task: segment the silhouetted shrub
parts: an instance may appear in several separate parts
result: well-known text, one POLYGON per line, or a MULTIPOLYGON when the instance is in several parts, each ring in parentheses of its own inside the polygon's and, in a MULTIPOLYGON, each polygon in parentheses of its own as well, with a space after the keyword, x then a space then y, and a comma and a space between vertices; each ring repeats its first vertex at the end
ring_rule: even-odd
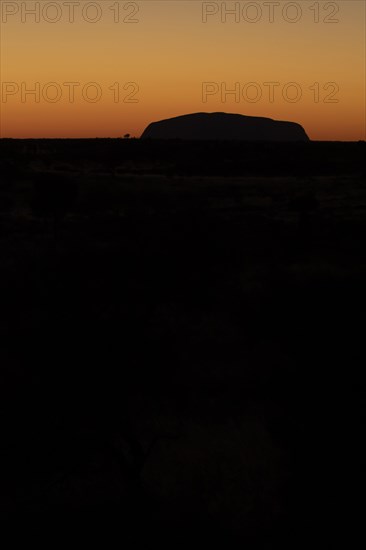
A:
POLYGON ((52 219, 54 226, 54 232, 56 237, 61 226, 63 220, 65 216, 70 209, 77 196, 78 191, 76 182, 63 175, 47 172, 49 173, 40 173, 35 176, 33 180, 33 190, 30 202, 31 209, 34 215, 41 218, 46 221, 52 219))
POLYGON ((11 186, 18 177, 20 173, 20 169, 18 165, 12 161, 3 158, 0 162, 0 172, 2 179, 1 184, 1 188, 7 187, 11 186))
POLYGON ((7 213, 11 212, 14 208, 15 203, 13 197, 9 195, 4 193, 0 193, 0 213, 7 213))
POLYGON ((316 197, 314 193, 310 192, 299 195, 290 201, 290 208, 295 211, 299 213, 299 215, 305 215, 310 213, 318 208, 318 202, 316 197))

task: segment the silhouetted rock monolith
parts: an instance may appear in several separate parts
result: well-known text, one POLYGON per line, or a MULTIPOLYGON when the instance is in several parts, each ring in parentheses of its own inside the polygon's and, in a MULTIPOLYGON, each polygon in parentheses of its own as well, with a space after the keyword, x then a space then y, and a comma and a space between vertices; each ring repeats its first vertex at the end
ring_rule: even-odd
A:
POLYGON ((219 113, 193 113, 151 123, 147 127, 141 136, 142 139, 150 138, 155 139, 213 140, 271 141, 309 141, 309 138, 301 125, 293 122, 279 121, 268 118, 247 116, 246 115, 217 112, 219 113))

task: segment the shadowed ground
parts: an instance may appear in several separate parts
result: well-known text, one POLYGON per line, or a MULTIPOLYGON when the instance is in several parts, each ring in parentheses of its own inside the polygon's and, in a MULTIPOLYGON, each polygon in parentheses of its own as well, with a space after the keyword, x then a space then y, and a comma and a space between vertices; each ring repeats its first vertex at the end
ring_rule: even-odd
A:
POLYGON ((4 529, 58 539, 77 532, 83 541, 114 538, 135 547, 156 543, 172 547, 193 543, 245 544, 249 548, 292 548, 325 547, 335 541, 348 543, 359 536, 364 511, 358 500, 364 489, 362 476, 365 405, 364 367, 366 194, 364 182, 364 144, 294 144, 285 149, 267 145, 239 144, 232 148, 209 144, 148 143, 135 140, 27 141, 6 140, 1 143, 5 156, 0 192, 1 332, 1 472, 0 505, 4 529))

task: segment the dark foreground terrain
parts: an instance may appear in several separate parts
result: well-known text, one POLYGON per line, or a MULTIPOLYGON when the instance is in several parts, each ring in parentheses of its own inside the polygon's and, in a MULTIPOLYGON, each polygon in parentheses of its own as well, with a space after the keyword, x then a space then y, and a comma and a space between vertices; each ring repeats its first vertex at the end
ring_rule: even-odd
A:
POLYGON ((109 538, 124 548, 210 546, 214 541, 229 549, 239 543, 246 549, 294 548, 353 548, 363 534, 365 486, 363 482, 365 423, 366 219, 365 144, 309 143, 288 145, 158 142, 131 140, 2 140, 0 199, 1 355, 0 506, 2 529, 38 542, 44 537, 52 549, 55 542, 96 542, 99 548, 110 548, 109 538))

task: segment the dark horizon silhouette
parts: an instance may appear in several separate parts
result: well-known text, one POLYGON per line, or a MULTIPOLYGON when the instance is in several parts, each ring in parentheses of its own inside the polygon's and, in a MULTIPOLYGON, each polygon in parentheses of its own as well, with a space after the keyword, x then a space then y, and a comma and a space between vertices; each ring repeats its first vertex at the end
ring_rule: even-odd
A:
POLYGON ((366 307, 366 170, 364 58, 365 2, 354 1, 141 1, 113 2, 0 2, 1 32, 0 229, 0 530, 3 540, 68 547, 139 550, 157 546, 158 550, 234 550, 357 550, 365 537, 366 307))
POLYGON ((229 140, 281 142, 297 142, 310 141, 303 127, 297 123, 286 121, 280 121, 265 117, 257 117, 231 113, 217 112, 211 113, 202 112, 183 115, 150 123, 141 135, 140 139, 172 139, 195 140, 229 140))
POLYGON ((106 548, 115 539, 137 549, 158 542, 160 548, 190 545, 194 539, 200 547, 241 545, 250 549, 308 550, 319 533, 331 543, 343 537, 350 548, 360 535, 354 525, 363 514, 355 499, 360 482, 365 409, 364 391, 364 356, 366 233, 365 143, 274 142, 162 139, 9 140, 1 140, 4 159, 0 159, 0 284, 3 291, 0 312, 3 341, 0 380, 2 415, 0 494, 1 527, 16 532, 21 524, 23 531, 50 540, 59 533, 68 541, 77 533, 86 545, 98 536, 106 548), (331 529, 336 517, 340 532, 331 529))

